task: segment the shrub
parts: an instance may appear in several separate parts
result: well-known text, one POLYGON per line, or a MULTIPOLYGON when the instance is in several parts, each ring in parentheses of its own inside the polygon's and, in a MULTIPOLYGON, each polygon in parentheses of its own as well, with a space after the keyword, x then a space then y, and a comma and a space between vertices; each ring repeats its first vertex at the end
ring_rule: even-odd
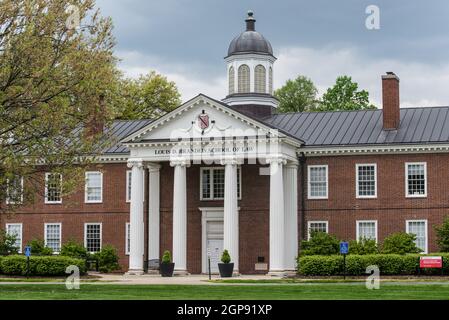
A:
POLYGON ((89 255, 86 248, 81 244, 77 242, 74 240, 70 240, 63 245, 62 245, 60 253, 61 256, 65 256, 75 258, 83 259, 87 259, 89 255))
POLYGON ((231 259, 230 255, 229 254, 228 250, 225 249, 222 254, 221 259, 222 262, 226 264, 230 263, 231 259))
POLYGON ((16 240, 16 236, 14 235, 9 234, 4 230, 0 230, 0 255, 8 255, 17 254, 19 249, 15 244, 16 240))
POLYGON ((401 254, 401 255, 409 253, 420 253, 422 250, 417 247, 415 243, 416 235, 403 232, 398 232, 391 235, 384 239, 382 249, 382 253, 387 254, 401 254))
POLYGON ((302 241, 301 246, 301 255, 331 255, 339 253, 339 241, 336 237, 324 232, 312 231, 311 235, 310 240, 306 241, 302 241))
POLYGON ((343 269, 343 256, 339 255, 321 256, 323 255, 316 255, 314 256, 303 256, 298 259, 298 273, 303 275, 316 276, 326 276, 340 274, 343 269))
POLYGON ((439 226, 435 226, 436 235, 437 237, 437 243, 439 247, 441 252, 449 252, 449 217, 445 217, 443 224, 439 226))
POLYGON ((121 269, 120 268, 120 266, 118 262, 119 260, 117 253, 117 251, 114 246, 109 245, 105 245, 101 250, 101 251, 94 254, 94 256, 98 261, 99 271, 105 273, 107 273, 121 269))
POLYGON ((29 244, 26 245, 31 247, 31 254, 34 256, 48 256, 53 255, 53 250, 45 245, 45 244, 44 240, 36 239, 34 239, 28 243, 29 244))
POLYGON ((166 250, 163 255, 162 259, 162 263, 169 264, 167 263, 171 263, 172 260, 170 251, 166 250))
MULTIPOLYGON (((58 256, 30 256, 30 276, 63 276, 67 275, 65 272, 67 267, 71 265, 77 266, 80 270, 80 274, 84 274, 86 271, 84 260, 58 256)), ((27 269, 27 258, 22 255, 12 255, 14 256, 3 257, 0 261, 0 269, 2 274, 9 275, 22 276, 26 275, 27 269)))
POLYGON ((349 243, 349 254, 364 255, 371 254, 375 254, 379 253, 378 247, 376 241, 373 239, 371 239, 362 238, 358 241, 352 240, 349 243))

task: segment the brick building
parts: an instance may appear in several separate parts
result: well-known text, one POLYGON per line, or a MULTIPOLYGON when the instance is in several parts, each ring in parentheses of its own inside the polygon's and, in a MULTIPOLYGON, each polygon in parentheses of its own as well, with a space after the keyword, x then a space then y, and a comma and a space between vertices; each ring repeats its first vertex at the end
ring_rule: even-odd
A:
POLYGON ((1 226, 18 235, 20 247, 33 238, 41 238, 57 252, 62 243, 70 239, 82 241, 90 252, 98 251, 104 244, 113 244, 118 250, 124 270, 132 274, 140 274, 155 265, 165 250, 171 250, 177 273, 203 273, 207 271, 207 255, 211 254, 211 270, 217 272, 217 262, 223 249, 228 249, 237 272, 282 274, 294 271, 299 241, 308 237, 310 230, 319 230, 335 234, 341 239, 373 238, 380 242, 392 232, 406 231, 417 235, 417 245, 425 252, 437 251, 433 225, 441 224, 449 209, 449 107, 425 108, 399 108, 399 78, 392 72, 382 76, 383 109, 366 111, 276 114, 277 101, 272 95, 275 58, 270 44, 255 28, 255 20, 251 12, 246 20, 247 30, 232 41, 226 58, 229 94, 222 102, 200 94, 158 120, 116 121, 108 131, 120 143, 112 145, 86 173, 86 185, 71 197, 61 198, 58 188, 61 177, 48 174, 41 176, 46 186, 45 194, 32 205, 25 205, 10 217, 2 217, 1 226))

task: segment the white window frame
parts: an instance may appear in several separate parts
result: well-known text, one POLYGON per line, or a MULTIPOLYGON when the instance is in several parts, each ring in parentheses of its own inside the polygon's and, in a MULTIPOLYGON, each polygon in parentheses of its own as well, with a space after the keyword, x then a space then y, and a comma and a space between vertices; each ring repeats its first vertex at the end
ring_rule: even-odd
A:
POLYGON ((417 219, 415 220, 406 220, 406 233, 410 234, 409 233, 409 223, 412 222, 424 222, 425 226, 425 249, 422 253, 421 251, 422 254, 427 254, 428 252, 428 223, 427 219, 417 219))
POLYGON ((308 199, 328 199, 329 193, 329 170, 328 165, 309 165, 308 168, 308 199), (312 196, 311 193, 311 169, 313 169, 314 168, 325 168, 326 170, 326 195, 324 196, 312 196))
POLYGON ((130 224, 129 222, 125 224, 125 255, 129 255, 130 253, 130 247, 128 247, 128 240, 130 236, 130 224))
MULTIPOLYGON (((223 200, 225 199, 220 197, 214 198, 214 195, 213 197, 214 192, 213 185, 214 185, 213 176, 213 172, 214 170, 218 170, 225 171, 225 167, 201 167, 200 170, 200 201, 212 201, 223 200), (207 198, 203 197, 203 172, 206 170, 211 170, 210 192, 211 197, 207 198)), ((238 194, 238 200, 242 200, 242 167, 238 165, 238 175, 240 190, 240 194, 238 194)))
MULTIPOLYGON (((84 246, 87 250, 88 249, 87 242, 87 226, 90 225, 99 225, 100 227, 100 246, 99 250, 103 249, 102 248, 102 239, 103 241, 102 232, 102 223, 90 222, 92 223, 85 223, 84 226, 84 246)), ((90 252, 88 253, 96 253, 94 252, 88 251, 90 252)))
POLYGON ((103 201, 103 173, 100 171, 88 171, 86 172, 85 173, 85 203, 102 203, 103 201), (88 175, 91 174, 99 174, 100 176, 100 186, 101 190, 100 195, 100 200, 88 200, 88 175))
POLYGON ((307 222, 307 239, 310 240, 311 236, 310 228, 311 230, 311 224, 316 224, 320 223, 321 224, 325 224, 326 228, 326 233, 329 233, 329 222, 327 221, 316 221, 312 220, 307 222))
POLYGON ((427 162, 406 162, 405 165, 405 194, 406 198, 426 198, 427 196, 428 189, 427 184, 427 162), (421 195, 409 194, 408 185, 408 169, 409 165, 423 165, 424 167, 424 181, 425 179, 424 188, 425 193, 421 195))
POLYGON ((9 235, 9 230, 8 230, 10 226, 20 226, 20 244, 18 252, 21 253, 23 252, 23 224, 21 223, 9 223, 5 224, 5 230, 9 235))
POLYGON ((132 180, 132 170, 127 170, 126 173, 126 202, 129 203, 131 202, 130 181, 130 176, 132 180))
MULTIPOLYGON (((59 247, 61 250, 62 244, 62 223, 45 223, 44 226, 44 242, 46 247, 47 245, 47 230, 48 226, 53 225, 59 225, 59 247)), ((59 254, 60 251, 55 251, 52 253, 56 254, 59 254)))
POLYGON ((7 181, 7 191, 6 189, 7 195, 6 200, 6 204, 11 205, 23 204, 23 200, 24 184, 24 180, 23 176, 20 177, 21 181, 20 200, 19 202, 11 201, 9 197, 9 178, 7 181))
POLYGON ((360 228, 360 223, 374 223, 375 227, 375 240, 377 244, 378 242, 378 221, 376 220, 357 220, 356 223, 356 241, 359 241, 360 239, 360 233, 359 226, 360 228))
POLYGON ((49 201, 48 198, 48 179, 50 175, 55 175, 59 173, 51 173, 47 172, 46 174, 45 172, 45 204, 62 204, 62 174, 59 174, 60 178, 61 190, 60 200, 58 201, 49 201))
POLYGON ((377 163, 368 163, 362 164, 356 164, 356 198, 359 199, 373 199, 377 198, 377 179, 378 181, 377 174, 377 163), (360 195, 359 184, 359 167, 363 167, 366 166, 374 166, 374 180, 375 194, 373 195, 360 195))

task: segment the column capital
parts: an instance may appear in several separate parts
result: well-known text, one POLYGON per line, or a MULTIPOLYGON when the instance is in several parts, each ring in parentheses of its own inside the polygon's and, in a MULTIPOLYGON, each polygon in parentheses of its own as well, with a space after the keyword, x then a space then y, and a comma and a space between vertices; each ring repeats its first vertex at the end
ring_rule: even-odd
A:
POLYGON ((228 157, 230 158, 225 158, 220 160, 221 165, 241 165, 243 161, 241 160, 243 159, 232 157, 228 157))
POLYGON ((283 164, 283 165, 287 164, 287 160, 281 155, 271 155, 273 156, 268 156, 266 159, 266 163, 269 164, 275 164, 273 163, 279 164, 283 164))
POLYGON ((286 168, 297 169, 298 169, 299 164, 298 161, 287 161, 287 162, 284 167, 286 168))
POLYGON ((146 166, 150 173, 151 172, 159 172, 161 168, 161 165, 158 163, 148 163, 146 166))
POLYGON ((143 160, 139 158, 132 158, 127 161, 127 167, 130 168, 136 167, 139 168, 143 168, 143 160))
POLYGON ((181 166, 182 167, 189 167, 190 165, 190 161, 184 158, 178 158, 170 161, 170 166, 173 167, 181 166))

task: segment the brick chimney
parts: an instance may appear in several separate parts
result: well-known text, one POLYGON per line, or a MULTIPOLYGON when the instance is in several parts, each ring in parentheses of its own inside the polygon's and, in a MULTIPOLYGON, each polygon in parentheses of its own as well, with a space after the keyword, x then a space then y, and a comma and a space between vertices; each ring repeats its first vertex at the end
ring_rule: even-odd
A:
POLYGON ((383 118, 383 130, 395 130, 399 128, 400 120, 400 115, 399 78, 394 72, 388 72, 382 76, 382 82, 383 118))

